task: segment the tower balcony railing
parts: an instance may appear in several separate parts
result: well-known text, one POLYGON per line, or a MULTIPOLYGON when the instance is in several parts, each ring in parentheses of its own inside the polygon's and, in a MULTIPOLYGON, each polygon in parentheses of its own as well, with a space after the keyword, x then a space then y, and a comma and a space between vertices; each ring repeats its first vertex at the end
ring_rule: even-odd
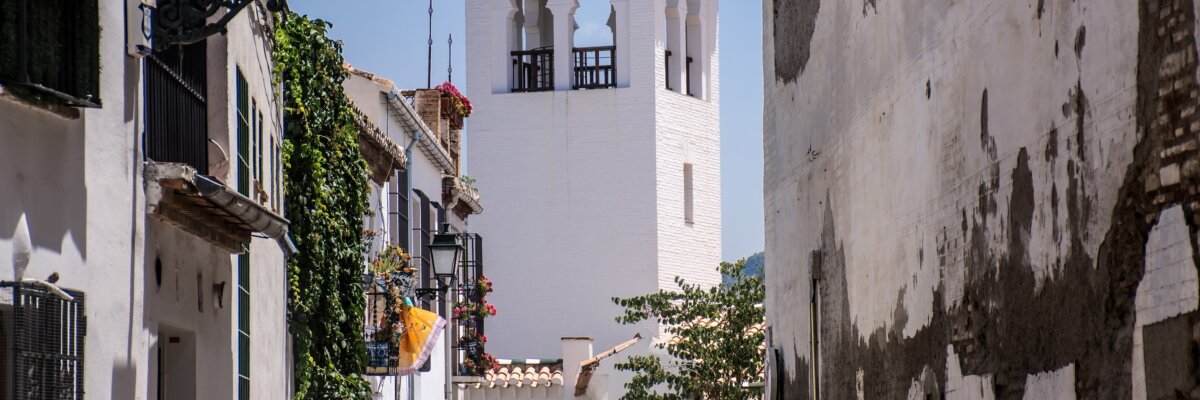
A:
MULTIPOLYGON (((576 90, 613 88, 617 87, 617 76, 615 55, 616 46, 600 46, 598 47, 577 47, 572 49, 572 88, 576 90)), ((512 92, 528 92, 551 91, 555 89, 554 47, 543 47, 535 49, 511 52, 513 66, 512 73, 512 92)))
POLYGON ((513 92, 526 92, 549 91, 554 89, 554 56, 552 47, 544 47, 537 49, 511 52, 513 63, 513 92))
POLYGON ((599 47, 579 47, 573 49, 574 69, 574 89, 592 89, 615 88, 616 84, 615 46, 601 46, 599 47))

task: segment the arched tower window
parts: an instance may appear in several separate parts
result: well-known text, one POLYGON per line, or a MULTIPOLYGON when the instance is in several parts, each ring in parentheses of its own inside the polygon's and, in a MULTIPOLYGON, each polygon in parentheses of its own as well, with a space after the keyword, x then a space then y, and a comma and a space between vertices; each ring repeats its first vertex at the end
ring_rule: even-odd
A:
POLYGON ((620 36, 627 23, 622 15, 628 12, 628 0, 514 0, 516 15, 509 19, 511 66, 509 79, 511 92, 562 90, 604 89, 628 86, 628 79, 622 79, 620 67, 628 62, 622 55, 628 51, 618 44, 629 40, 620 36))

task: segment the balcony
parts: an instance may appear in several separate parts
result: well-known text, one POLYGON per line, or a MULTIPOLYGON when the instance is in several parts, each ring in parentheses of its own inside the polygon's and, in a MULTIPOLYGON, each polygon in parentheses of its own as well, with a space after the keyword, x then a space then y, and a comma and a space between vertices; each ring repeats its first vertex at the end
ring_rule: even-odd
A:
POLYGON ((600 47, 582 47, 573 49, 574 71, 574 90, 616 88, 615 46, 602 46, 600 47))
POLYGON ((554 60, 552 47, 544 47, 538 49, 512 52, 513 62, 513 92, 533 92, 554 90, 554 60))
MULTIPOLYGON (((571 88, 577 90, 617 88, 616 46, 600 46, 598 47, 581 47, 573 48, 571 54, 571 88)), ((555 90, 554 47, 543 47, 535 49, 511 52, 513 66, 511 92, 535 92, 555 90)))

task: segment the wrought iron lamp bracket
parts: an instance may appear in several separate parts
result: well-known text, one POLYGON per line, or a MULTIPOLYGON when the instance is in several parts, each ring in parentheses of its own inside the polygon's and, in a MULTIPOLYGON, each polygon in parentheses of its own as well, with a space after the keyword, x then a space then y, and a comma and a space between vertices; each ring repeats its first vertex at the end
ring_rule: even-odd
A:
POLYGON ((414 293, 418 300, 427 301, 436 301, 440 296, 444 296, 452 286, 455 279, 453 275, 440 275, 436 277, 439 288, 414 289, 414 293))
MULTIPOLYGON (((153 34, 155 41, 166 45, 195 43, 215 34, 225 34, 227 24, 242 10, 257 0, 160 0, 154 14, 153 34), (222 7, 228 10, 218 21, 207 23, 208 19, 216 14, 222 7)), ((277 12, 286 8, 286 0, 268 0, 267 5, 268 11, 277 12)))

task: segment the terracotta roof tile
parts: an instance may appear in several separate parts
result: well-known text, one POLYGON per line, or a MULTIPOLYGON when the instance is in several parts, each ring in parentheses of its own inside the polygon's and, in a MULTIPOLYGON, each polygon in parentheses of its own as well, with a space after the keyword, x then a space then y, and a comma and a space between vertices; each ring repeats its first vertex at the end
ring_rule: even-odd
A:
POLYGON ((488 371, 484 374, 482 383, 466 384, 466 387, 481 389, 504 388, 516 388, 531 387, 535 388, 559 386, 563 385, 562 362, 556 360, 554 364, 547 363, 509 362, 501 361, 501 367, 488 371))

